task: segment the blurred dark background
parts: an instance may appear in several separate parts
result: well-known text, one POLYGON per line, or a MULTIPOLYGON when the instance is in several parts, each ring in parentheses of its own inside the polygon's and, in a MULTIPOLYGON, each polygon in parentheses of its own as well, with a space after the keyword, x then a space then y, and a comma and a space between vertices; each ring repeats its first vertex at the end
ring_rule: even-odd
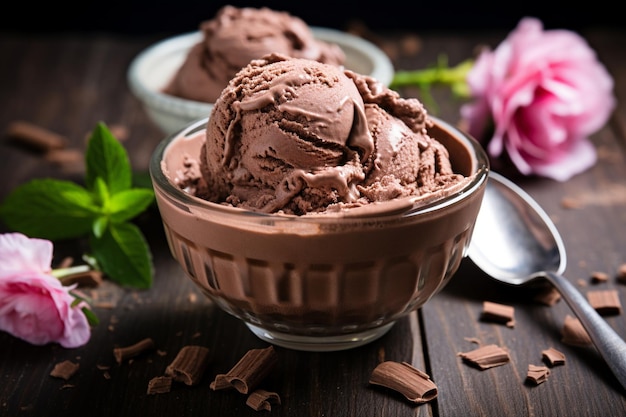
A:
POLYGON ((387 31, 400 30, 425 31, 442 30, 495 29, 508 31, 514 28, 522 16, 533 16, 541 19, 546 28, 564 28, 583 31, 592 27, 608 27, 620 30, 625 27, 622 16, 608 0, 599 0, 588 2, 515 1, 485 2, 468 0, 420 1, 410 0, 402 2, 389 0, 380 0, 375 8, 363 1, 319 0, 308 2, 295 0, 285 1, 243 1, 153 0, 113 0, 96 2, 42 1, 27 2, 18 0, 5 5, 5 11, 0 14, 0 32, 8 33, 13 32, 53 33, 64 32, 103 32, 127 35, 170 34, 196 30, 200 22, 213 17, 217 10, 224 5, 259 7, 266 6, 276 10, 283 10, 302 18, 310 25, 344 29, 357 22, 372 30, 387 31))

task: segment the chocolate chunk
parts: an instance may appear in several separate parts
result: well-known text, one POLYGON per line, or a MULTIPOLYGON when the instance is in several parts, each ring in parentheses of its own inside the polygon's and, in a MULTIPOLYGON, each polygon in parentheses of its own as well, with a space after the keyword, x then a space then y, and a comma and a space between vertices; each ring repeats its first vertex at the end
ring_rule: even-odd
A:
POLYGON ((561 352, 557 350, 552 347, 542 351, 542 355, 544 359, 548 364, 550 366, 563 365, 565 362, 565 355, 561 352))
POLYGON ((67 146, 68 139, 56 133, 29 122, 17 120, 19 121, 11 122, 6 131, 6 135, 15 141, 42 152, 49 152, 49 151, 61 149, 67 146))
POLYGON ((192 345, 182 347, 174 360, 166 369, 165 373, 177 381, 183 382, 187 385, 195 385, 201 380, 208 363, 208 356, 209 350, 205 347, 192 345))
POLYGON ((271 405, 276 404, 280 405, 281 401, 279 396, 277 393, 268 391, 261 389, 257 389, 249 395, 247 399, 246 404, 247 405, 256 411, 264 410, 271 411, 271 405))
POLYGON ((560 293, 557 289, 552 286, 548 286, 535 295, 534 300, 540 303, 548 306, 552 306, 556 304, 560 301, 561 297, 560 293))
POLYGON ((544 366, 540 366, 529 364, 528 369, 527 375, 527 379, 537 385, 541 384, 541 383, 545 382, 550 374, 550 370, 544 366))
POLYGON ((154 341, 150 338, 146 338, 130 346, 125 347, 115 348, 113 352, 117 362, 120 364, 124 361, 131 358, 135 357, 144 352, 150 350, 154 349, 154 341))
POLYGON ((609 275, 606 273, 598 271, 594 271, 596 272, 592 272, 591 277, 592 282, 594 283, 598 283, 607 282, 609 279, 609 275))
POLYGON ((504 324, 508 327, 514 327, 515 322, 514 319, 514 307, 507 305, 492 302, 488 301, 483 301, 483 310, 481 315, 481 319, 487 321, 491 321, 504 324))
POLYGON ((405 362, 386 361, 379 364, 372 373, 370 378, 369 383, 385 387, 398 392, 411 402, 421 404, 432 400, 437 397, 438 393, 437 387, 427 374, 405 362))
POLYGON ((250 349, 231 370, 226 374, 218 374, 215 379, 210 385, 210 389, 217 390, 233 387, 241 393, 246 394, 250 392, 267 376, 277 363, 277 355, 272 345, 264 349, 250 349))
POLYGON ((56 364, 52 370, 49 375, 53 377, 60 378, 67 380, 71 378, 79 369, 79 364, 68 360, 66 360, 56 364))
POLYGON ((506 364, 510 361, 510 357, 507 351, 500 347, 494 344, 490 344, 468 352, 462 352, 458 354, 463 360, 478 367, 482 370, 506 364))
POLYGON ((618 282, 625 283, 626 283, 626 263, 622 264, 618 267, 617 275, 617 278, 618 282))
POLYGON ((592 344, 592 342, 589 336, 579 320, 576 318, 569 315, 566 315, 564 323, 562 330, 562 342, 569 345, 578 346, 586 346, 592 344))
POLYGON ((85 271, 66 275, 60 278, 62 283, 67 286, 75 284, 79 287, 98 287, 102 283, 103 277, 102 279, 103 273, 98 270, 89 270, 85 271))
POLYGON ((587 298, 591 306, 601 315, 616 315, 621 313, 621 305, 618 294, 616 290, 598 290, 596 291, 589 291, 587 294, 587 298))
POLYGON ((148 384, 147 394, 150 395, 166 393, 170 392, 173 378, 168 376, 159 376, 151 379, 148 384))

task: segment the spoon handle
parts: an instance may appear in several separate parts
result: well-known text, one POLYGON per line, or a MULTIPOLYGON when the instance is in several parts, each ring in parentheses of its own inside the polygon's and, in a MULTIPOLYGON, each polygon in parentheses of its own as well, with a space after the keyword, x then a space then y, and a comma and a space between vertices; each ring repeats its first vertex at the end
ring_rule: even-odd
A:
POLYGON ((551 272, 545 272, 546 278, 556 287, 580 321, 594 343, 596 347, 624 388, 626 388, 626 343, 587 301, 585 297, 565 278, 561 275, 551 272))

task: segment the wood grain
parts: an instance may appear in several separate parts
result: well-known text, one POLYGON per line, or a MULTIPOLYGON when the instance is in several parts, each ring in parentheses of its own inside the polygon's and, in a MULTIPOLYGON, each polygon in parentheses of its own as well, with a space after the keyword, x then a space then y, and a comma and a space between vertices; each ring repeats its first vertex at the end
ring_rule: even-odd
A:
MULTIPOLYGON (((594 349, 562 345, 560 332, 565 315, 572 313, 563 301, 550 308, 532 301, 532 289, 516 289, 494 282, 466 259, 448 286, 419 311, 399 321, 386 336, 366 346, 348 351, 328 353, 297 352, 276 347, 280 363, 261 388, 279 393, 283 404, 272 407, 272 416, 560 416, 626 416, 626 398, 623 390, 594 349), (436 400, 418 407, 407 402, 400 395, 368 384, 370 373, 381 360, 406 361, 429 374, 440 390, 436 400), (476 342, 497 344, 509 350, 512 361, 506 365, 482 371, 463 363, 457 353, 475 348, 476 342), (537 387, 524 382, 528 364, 542 365, 541 351, 553 346, 566 354, 566 365, 555 367, 547 381, 537 387), (484 300, 515 306, 515 327, 478 320, 484 300)), ((208 387, 216 374, 227 372, 248 349, 267 347, 238 320, 225 313, 203 297, 174 261, 167 247, 157 210, 153 208, 136 221, 148 238, 154 254, 156 272, 154 288, 142 292, 105 283, 96 290, 99 299, 111 302, 110 308, 95 307, 101 321, 87 346, 68 350, 55 345, 35 347, 0 331, 0 416, 245 416, 260 415, 245 404, 246 398, 235 391, 213 392, 208 387), (195 386, 174 383, 169 394, 147 395, 148 381, 163 374, 181 347, 191 343, 208 347, 211 357, 203 380, 195 386), (121 364, 116 363, 113 348, 130 345, 148 336, 155 341, 156 350, 121 364), (80 363, 80 370, 68 381, 48 376, 55 364, 66 360, 80 363)), ((126 84, 126 70, 134 55, 158 38, 117 37, 106 35, 4 36, 0 38, 0 129, 15 120, 28 120, 68 137, 71 146, 84 150, 86 134, 100 121, 127 126, 130 137, 124 142, 137 173, 146 175, 150 154, 164 135, 151 123, 126 84)), ((606 271, 612 278, 593 289, 616 289, 622 302, 626 302, 626 287, 613 279, 618 266, 626 261, 626 111, 620 103, 610 123, 593 137, 601 158, 595 167, 565 183, 541 179, 514 179, 540 202, 554 220, 563 236, 569 260, 565 275, 584 292, 592 288, 590 277, 594 271, 606 271), (577 199, 582 204, 574 210, 560 204, 565 197, 577 199)), ((420 34, 421 50, 394 56, 397 69, 422 68, 435 62, 440 53, 446 51, 452 64, 471 56, 477 44, 496 45, 505 33, 434 34, 420 34)), ((54 177, 81 181, 81 172, 67 172, 5 139, 0 142, 0 198, 4 198, 14 187, 35 177, 54 177)), ((626 34, 598 30, 585 34, 615 79, 618 98, 626 98, 626 59, 620 46, 626 44, 626 34)), ((439 116, 456 123, 459 104, 442 91, 435 91, 439 116)), ((80 255, 85 242, 61 242, 55 246, 55 260, 80 255)), ((619 315, 606 318, 619 334, 626 337, 626 317, 619 315)), ((376 36, 389 45, 399 45, 403 33, 376 36)), ((404 95, 418 95, 416 90, 406 89, 404 95)))

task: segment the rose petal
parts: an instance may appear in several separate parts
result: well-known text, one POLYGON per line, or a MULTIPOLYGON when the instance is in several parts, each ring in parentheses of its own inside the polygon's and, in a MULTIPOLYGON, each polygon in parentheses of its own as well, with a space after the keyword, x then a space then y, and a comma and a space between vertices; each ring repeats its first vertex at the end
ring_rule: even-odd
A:
POLYGON ((53 246, 51 241, 34 238, 30 238, 20 233, 7 233, 5 234, 0 234, 0 265, 3 265, 0 269, 0 279, 6 274, 12 271, 18 271, 49 272, 52 260, 53 246))
POLYGON ((0 263, 2 267, 0 273, 0 329, 35 345, 43 345, 54 341, 67 348, 77 347, 86 343, 90 336, 90 327, 86 317, 81 308, 86 304, 72 305, 76 299, 69 293, 74 287, 66 287, 55 277, 50 274, 50 264, 52 257, 52 243, 46 240, 29 238, 19 233, 0 234, 0 263))
POLYGON ((525 175, 536 174, 563 181, 593 166, 597 159, 595 148, 588 138, 606 123, 616 105, 613 89, 614 83, 606 68, 599 62, 595 53, 580 35, 568 30, 544 30, 541 22, 534 18, 524 18, 494 51, 482 51, 466 79, 474 101, 461 107, 461 114, 467 124, 469 133, 481 140, 489 140, 487 149, 490 156, 496 158, 506 152, 517 169, 525 175), (495 129, 491 138, 483 138, 489 117, 495 129))

